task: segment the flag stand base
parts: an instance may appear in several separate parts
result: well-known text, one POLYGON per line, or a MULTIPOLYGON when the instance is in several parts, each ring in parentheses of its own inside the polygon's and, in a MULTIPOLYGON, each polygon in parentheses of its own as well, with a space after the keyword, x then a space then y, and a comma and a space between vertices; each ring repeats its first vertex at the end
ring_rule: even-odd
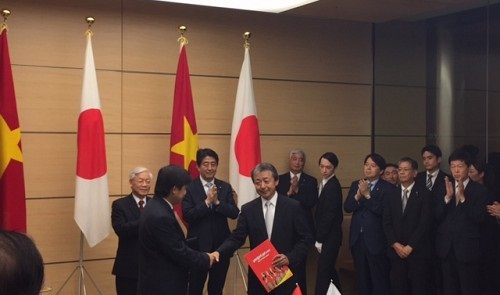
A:
POLYGON ((85 282, 84 283, 85 275, 86 273, 87 277, 88 278, 89 278, 92 284, 100 295, 102 295, 102 293, 97 286, 95 282, 92 278, 90 274, 87 270, 83 264, 83 247, 84 237, 83 232, 80 231, 81 234, 80 239, 80 250, 79 263, 78 265, 72 272, 65 281, 60 288, 56 293, 56 295, 60 294, 60 293, 69 281, 73 275, 77 274, 77 270, 78 272, 78 295, 86 295, 85 282))
POLYGON ((238 291, 237 284, 237 278, 238 268, 246 291, 247 293, 248 289, 248 288, 246 280, 247 274, 243 267, 239 254, 238 250, 236 250, 234 254, 234 257, 236 257, 237 262, 235 265, 235 270, 233 286, 233 294, 237 294, 237 289, 238 291))

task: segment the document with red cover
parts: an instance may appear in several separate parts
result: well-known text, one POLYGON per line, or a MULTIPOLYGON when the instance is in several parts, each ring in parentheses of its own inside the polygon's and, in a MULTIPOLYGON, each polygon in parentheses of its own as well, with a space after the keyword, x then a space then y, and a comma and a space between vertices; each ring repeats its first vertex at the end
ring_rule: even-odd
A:
POLYGON ((248 264, 268 293, 269 292, 274 289, 288 279, 293 275, 288 266, 279 267, 275 267, 272 265, 272 261, 275 256, 279 254, 273 245, 269 240, 266 240, 243 256, 248 264))

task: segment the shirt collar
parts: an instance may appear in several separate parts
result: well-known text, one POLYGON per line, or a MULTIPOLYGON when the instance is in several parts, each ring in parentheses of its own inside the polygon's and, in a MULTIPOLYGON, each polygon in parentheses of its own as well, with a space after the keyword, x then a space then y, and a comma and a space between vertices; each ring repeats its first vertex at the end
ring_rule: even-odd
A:
POLYGON ((293 178, 293 176, 297 176, 297 177, 300 181, 300 177, 302 173, 303 172, 300 172, 296 174, 294 174, 291 170, 290 172, 290 178, 293 178))
POLYGON ((334 173, 326 179, 322 179, 322 182, 323 186, 332 178, 335 176, 335 173, 334 173))
POLYGON ((271 199, 269 200, 267 200, 261 197, 262 205, 264 207, 266 202, 269 201, 273 204, 273 206, 277 207, 276 206, 277 198, 278 194, 276 191, 275 193, 271 199))

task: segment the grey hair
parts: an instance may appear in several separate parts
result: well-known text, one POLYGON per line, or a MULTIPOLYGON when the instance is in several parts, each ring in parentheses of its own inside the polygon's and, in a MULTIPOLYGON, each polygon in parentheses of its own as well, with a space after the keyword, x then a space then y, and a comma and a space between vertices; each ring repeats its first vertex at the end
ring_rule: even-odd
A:
POLYGON ((291 159, 294 154, 299 154, 303 156, 305 162, 306 160, 306 155, 304 151, 300 149, 296 148, 291 150, 289 155, 289 159, 291 159))
POLYGON ((150 171, 150 170, 144 167, 138 166, 139 167, 135 167, 130 173, 129 176, 129 181, 133 180, 137 175, 141 173, 146 172, 148 173, 151 180, 153 179, 153 175, 150 171))
POLYGON ((252 182, 254 182, 255 176, 259 173, 266 171, 270 171, 271 172, 274 179, 274 180, 278 180, 278 174, 276 169, 273 165, 269 163, 264 162, 256 165, 252 172, 251 177, 252 175, 252 182))

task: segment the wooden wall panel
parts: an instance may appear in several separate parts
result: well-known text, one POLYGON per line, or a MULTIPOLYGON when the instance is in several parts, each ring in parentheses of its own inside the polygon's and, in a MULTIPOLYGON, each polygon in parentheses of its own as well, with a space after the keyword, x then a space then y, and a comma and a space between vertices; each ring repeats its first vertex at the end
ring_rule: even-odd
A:
MULTIPOLYGON (((28 198, 61 197, 74 196, 75 188, 77 145, 76 134, 23 134, 22 136, 26 193, 28 198)), ((121 193, 120 185, 121 165, 121 140, 120 136, 114 135, 106 135, 106 141, 108 172, 108 178, 110 194, 121 193)))
MULTIPOLYGON (((53 199, 33 199, 27 200, 28 224, 28 232, 35 241, 43 257, 45 263, 57 263, 69 261, 78 261, 79 257, 80 243, 80 231, 74 219, 74 198, 57 198, 53 199)), ((112 230, 110 227, 110 235, 102 242, 90 249, 84 240, 84 259, 104 259, 115 258, 117 240, 116 235, 111 234, 112 230)), ((112 200, 110 198, 110 206, 112 200)))
POLYGON ((426 89, 418 87, 390 86, 377 86, 375 93, 377 100, 375 111, 375 134, 378 136, 390 135, 411 136, 425 136, 426 132, 426 89))
POLYGON ((258 118, 261 134, 314 135, 369 135, 371 131, 371 116, 370 112, 371 104, 371 87, 363 85, 329 84, 311 83, 298 83, 290 81, 259 81, 254 82, 258 118))
POLYGON ((11 10, 13 14, 9 18, 9 45, 12 64, 35 65, 40 66, 82 68, 86 40, 84 33, 88 27, 84 17, 91 15, 97 19, 93 29, 95 33, 93 40, 95 59, 101 68, 120 69, 121 63, 121 14, 120 7, 122 0, 101 1, 97 0, 79 1, 71 1, 49 0, 45 1, 29 0, 20 1, 12 0, 6 0, 2 3, 11 10))
POLYGON ((338 81, 345 82, 370 83, 371 79, 370 63, 371 57, 370 48, 371 28, 369 24, 327 20, 312 20, 302 21, 298 18, 279 15, 159 3, 145 4, 129 1, 125 3, 124 22, 124 69, 138 71, 175 72, 178 48, 176 41, 179 35, 177 28, 180 23, 189 27, 186 35, 189 40, 189 57, 191 74, 230 76, 237 76, 243 55, 242 34, 246 31, 252 32, 251 51, 254 77, 299 80, 338 81))
MULTIPOLYGON (((19 109, 24 111, 19 115, 22 132, 76 132, 82 96, 82 85, 83 73, 81 69, 21 66, 13 66, 13 74, 15 78, 16 94, 19 109)), ((121 132, 121 78, 119 72, 103 71, 97 71, 98 84, 101 101, 101 108, 104 120, 105 132, 121 132)), ((82 52, 82 65, 84 55, 82 52)))
POLYGON ((422 148, 426 145, 426 141, 425 136, 401 137, 393 136, 389 137, 379 136, 377 139, 375 147, 375 151, 383 156, 387 162, 397 163, 399 159, 405 156, 408 156, 416 160, 419 166, 419 171, 424 169, 422 162, 422 158, 420 152, 422 148))
MULTIPOLYGON (((79 269, 74 273, 75 269, 77 269, 78 263, 71 262, 73 263, 57 264, 50 264, 45 266, 45 271, 46 275, 45 280, 45 287, 49 287, 53 290, 49 293, 41 293, 44 294, 59 294, 63 295, 74 294, 80 294, 78 290, 79 269), (63 286, 64 282, 68 279, 67 284, 63 286)), ((99 260, 95 261, 86 261, 84 264, 85 271, 84 281, 87 294, 91 295, 96 294, 116 294, 114 284, 114 277, 111 273, 113 262, 113 260, 99 260), (94 281, 96 286, 91 282, 94 281)))

